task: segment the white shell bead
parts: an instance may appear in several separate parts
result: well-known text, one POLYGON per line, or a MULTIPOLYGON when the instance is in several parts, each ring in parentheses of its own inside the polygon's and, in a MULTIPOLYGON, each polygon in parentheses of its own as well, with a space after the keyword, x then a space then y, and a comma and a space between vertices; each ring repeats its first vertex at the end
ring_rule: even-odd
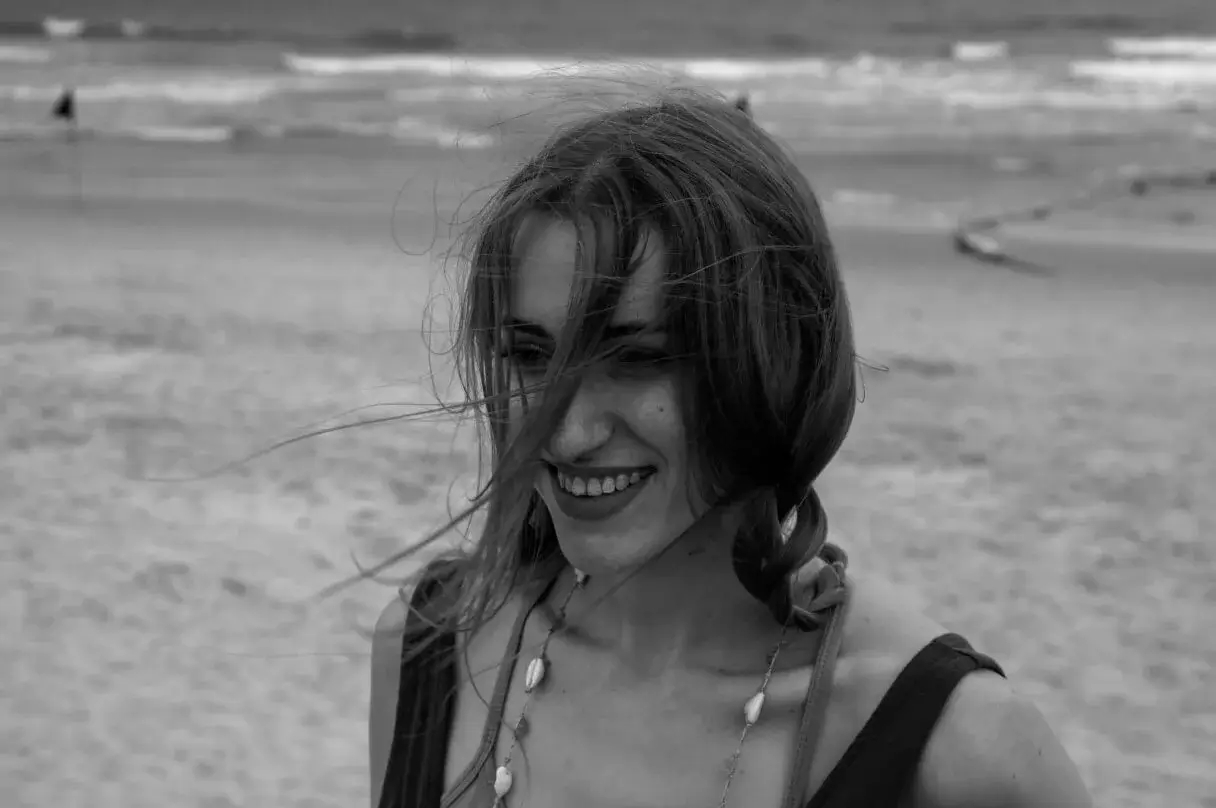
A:
POLYGON ((531 693, 544 679, 546 672, 546 666, 543 656, 532 659, 528 666, 525 677, 525 692, 531 693))
POLYGON ((588 573, 575 569, 576 581, 576 585, 581 587, 585 584, 589 577, 588 573))
POLYGON ((504 766, 499 766, 496 771, 494 786, 495 793, 499 797, 505 796, 510 790, 513 784, 513 778, 511 772, 504 766))
POLYGON ((746 722, 748 726, 755 724, 758 720, 765 701, 765 694, 762 690, 749 698, 744 707, 746 722))

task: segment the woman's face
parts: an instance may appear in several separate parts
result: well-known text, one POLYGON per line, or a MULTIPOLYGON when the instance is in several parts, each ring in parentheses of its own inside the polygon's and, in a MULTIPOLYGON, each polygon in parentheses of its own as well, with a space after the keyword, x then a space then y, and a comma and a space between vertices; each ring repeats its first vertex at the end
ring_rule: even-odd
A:
MULTIPOLYGON (((546 465, 534 483, 551 515, 563 553, 573 565, 591 574, 626 570, 648 561, 688 529, 706 508, 691 491, 684 427, 677 402, 675 379, 667 365, 654 362, 666 354, 667 340, 662 332, 661 299, 664 273, 663 244, 657 233, 652 233, 638 259, 637 268, 622 290, 607 339, 621 351, 609 365, 590 370, 541 453, 546 465)), ((576 230, 572 224, 539 215, 525 222, 516 245, 519 259, 512 283, 510 356, 528 384, 539 382, 567 317, 576 271, 576 230)), ((516 397, 512 410, 512 435, 517 432, 522 409, 516 397)))

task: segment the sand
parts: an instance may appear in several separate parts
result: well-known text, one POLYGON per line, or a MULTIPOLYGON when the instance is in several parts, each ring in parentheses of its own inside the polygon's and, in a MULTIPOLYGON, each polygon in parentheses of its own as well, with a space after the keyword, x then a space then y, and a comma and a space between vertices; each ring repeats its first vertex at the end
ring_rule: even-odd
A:
MULTIPOLYGON (((423 344, 424 305, 441 303, 431 336, 442 346, 447 289, 430 237, 487 166, 419 152, 357 156, 332 147, 275 152, 87 144, 83 205, 75 199, 71 154, 53 146, 7 146, 0 167, 0 474, 0 723, 0 804, 7 806, 321 806, 366 804, 367 641, 362 635, 392 590, 369 583, 317 604, 310 596, 354 570, 350 557, 380 559, 441 521, 469 487, 478 457, 471 432, 449 416, 344 431, 306 441, 197 480, 151 483, 149 477, 200 475, 356 406, 396 402, 372 414, 430 407, 451 376, 423 344), (414 181, 390 215, 404 180, 414 181)), ((929 612, 1002 661, 1019 687, 1037 698, 1103 806, 1216 806, 1216 642, 1213 638, 1216 447, 1216 256, 1191 229, 1137 240, 1135 228, 1020 230, 1016 244, 1057 271, 1038 278, 958 260, 940 232, 852 224, 838 229, 864 359, 866 392, 853 433, 821 486, 836 536, 860 566, 914 589, 929 612)))

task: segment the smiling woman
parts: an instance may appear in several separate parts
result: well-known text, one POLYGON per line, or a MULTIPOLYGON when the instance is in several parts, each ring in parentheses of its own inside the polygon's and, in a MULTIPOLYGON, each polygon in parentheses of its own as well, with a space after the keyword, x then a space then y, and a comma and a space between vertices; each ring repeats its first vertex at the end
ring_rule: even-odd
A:
POLYGON ((827 541, 827 518, 813 487, 851 426, 857 393, 852 328, 843 282, 817 200, 801 173, 743 110, 712 96, 673 93, 596 115, 562 129, 500 189, 476 229, 462 325, 466 380, 488 429, 494 470, 477 504, 488 509, 484 532, 475 548, 430 565, 410 598, 403 594, 383 612, 374 645, 371 720, 372 794, 380 808, 532 808, 634 806, 1083 806, 1088 800, 1070 761, 1035 709, 1014 695, 997 664, 912 608, 888 584, 848 572, 845 552, 827 541))

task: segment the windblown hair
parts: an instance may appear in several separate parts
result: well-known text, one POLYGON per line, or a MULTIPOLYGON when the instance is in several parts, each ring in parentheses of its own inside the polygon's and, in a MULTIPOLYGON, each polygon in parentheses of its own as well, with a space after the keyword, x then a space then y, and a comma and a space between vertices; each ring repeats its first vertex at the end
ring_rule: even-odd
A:
POLYGON ((505 601, 512 589, 543 566, 564 561, 546 507, 532 487, 544 447, 577 389, 580 373, 596 363, 615 361, 602 339, 622 287, 634 270, 648 234, 661 233, 665 260, 662 315, 672 358, 665 367, 675 376, 695 474, 694 487, 709 503, 739 502, 746 511, 745 527, 734 541, 735 570, 741 584, 783 623, 791 618, 790 575, 823 545, 827 520, 812 486, 845 439, 857 401, 853 334, 845 291, 819 203, 802 172, 741 105, 692 91, 666 91, 655 98, 595 114, 563 127, 501 187, 485 207, 470 237, 470 272, 461 309, 459 353, 462 380, 488 434, 493 470, 476 503, 487 506, 484 533, 458 560, 464 585, 443 621, 453 628, 475 628, 505 601), (575 287, 568 320, 537 396, 525 395, 523 424, 508 430, 508 406, 522 391, 508 359, 510 292, 519 232, 526 219, 540 215, 571 223, 580 234, 577 258, 588 279, 575 287), (783 539, 782 522, 796 514, 796 528, 783 539))

